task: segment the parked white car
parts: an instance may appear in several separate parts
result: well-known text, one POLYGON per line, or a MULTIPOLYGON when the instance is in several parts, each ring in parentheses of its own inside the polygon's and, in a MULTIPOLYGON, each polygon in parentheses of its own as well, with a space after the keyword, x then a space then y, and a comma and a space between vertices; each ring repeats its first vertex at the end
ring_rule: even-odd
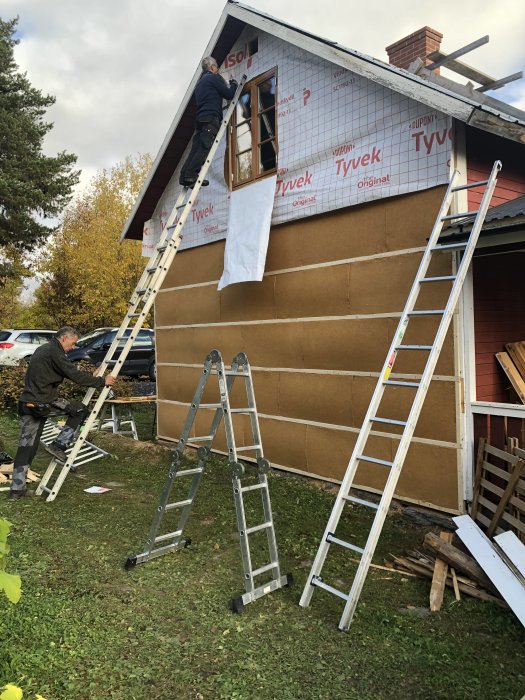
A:
POLYGON ((9 366, 14 366, 24 362, 28 362, 35 350, 41 345, 49 341, 55 335, 56 331, 51 330, 31 329, 27 330, 3 329, 0 332, 0 365, 9 366))

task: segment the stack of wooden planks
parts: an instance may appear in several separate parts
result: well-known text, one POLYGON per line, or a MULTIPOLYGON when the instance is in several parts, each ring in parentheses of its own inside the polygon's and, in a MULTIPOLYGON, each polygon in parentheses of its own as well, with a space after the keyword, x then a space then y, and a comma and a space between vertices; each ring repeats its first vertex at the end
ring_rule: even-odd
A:
POLYGON ((505 345, 507 352, 496 353, 496 358, 507 376, 514 391, 515 391, 521 402, 525 404, 525 341, 512 342, 505 345))
POLYGON ((429 532, 425 537, 425 551, 411 550, 402 557, 391 555, 391 561, 384 562, 387 567, 430 579, 432 583, 430 593, 430 610, 436 612, 440 610, 443 603, 445 586, 453 589, 457 601, 461 599, 461 594, 492 602, 503 607, 508 606, 500 596, 497 590, 474 559, 468 554, 452 532, 441 532, 439 536, 433 532, 429 532))
MULTIPOLYGON (((13 464, 2 464, 0 467, 0 484, 6 485, 10 483, 12 476, 13 468, 13 464)), ((27 475, 27 482, 36 482, 40 480, 40 475, 30 469, 27 475)))

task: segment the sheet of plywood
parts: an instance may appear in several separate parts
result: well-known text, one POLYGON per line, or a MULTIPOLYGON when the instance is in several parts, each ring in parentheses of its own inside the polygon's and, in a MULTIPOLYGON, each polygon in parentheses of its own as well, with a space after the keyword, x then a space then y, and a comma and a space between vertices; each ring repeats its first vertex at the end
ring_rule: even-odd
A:
POLYGON ((452 518, 458 528, 457 534, 486 573, 518 618, 523 626, 525 626, 525 588, 502 560, 495 548, 487 537, 468 515, 452 518))

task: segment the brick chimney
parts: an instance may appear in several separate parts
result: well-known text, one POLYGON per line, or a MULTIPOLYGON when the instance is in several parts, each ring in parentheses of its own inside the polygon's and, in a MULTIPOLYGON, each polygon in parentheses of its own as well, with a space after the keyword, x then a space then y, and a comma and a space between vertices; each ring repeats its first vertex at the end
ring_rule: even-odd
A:
POLYGON ((385 48, 389 58, 389 63, 401 68, 407 69, 412 62, 418 57, 424 60, 426 66, 432 62, 425 59, 426 55, 435 51, 439 50, 443 35, 439 32, 427 26, 426 26, 385 48))

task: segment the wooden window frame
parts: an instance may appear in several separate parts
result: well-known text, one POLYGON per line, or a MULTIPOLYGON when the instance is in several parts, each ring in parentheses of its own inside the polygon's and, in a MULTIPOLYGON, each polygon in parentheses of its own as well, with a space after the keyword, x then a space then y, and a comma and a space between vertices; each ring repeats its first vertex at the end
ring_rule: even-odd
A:
POLYGON ((277 112, 277 68, 275 67, 249 81, 244 87, 242 94, 250 93, 250 105, 258 104, 258 86, 271 78, 275 78, 275 102, 273 108, 275 112, 275 122, 273 139, 260 140, 259 116, 266 111, 270 111, 271 107, 251 114, 249 119, 252 136, 251 149, 242 152, 251 152, 252 176, 239 182, 237 171, 237 144, 236 140, 237 110, 233 114, 229 131, 229 144, 227 161, 230 189, 235 190, 277 173, 278 145, 277 112), (272 140, 275 142, 276 154, 276 164, 274 168, 267 170, 261 170, 258 155, 259 146, 272 140))

